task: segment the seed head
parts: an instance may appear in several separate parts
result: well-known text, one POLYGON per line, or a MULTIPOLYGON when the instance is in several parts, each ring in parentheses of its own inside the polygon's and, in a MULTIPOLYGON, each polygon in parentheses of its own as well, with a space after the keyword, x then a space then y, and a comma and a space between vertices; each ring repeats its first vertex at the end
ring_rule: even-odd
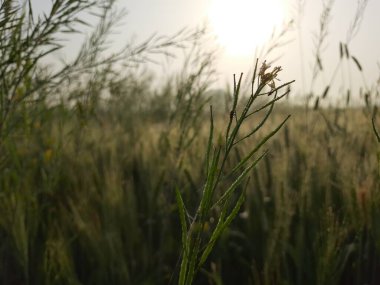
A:
POLYGON ((268 85, 272 90, 276 88, 275 85, 275 81, 273 80, 279 80, 277 77, 278 73, 283 70, 282 69, 281 66, 274 67, 272 71, 271 72, 267 72, 267 71, 271 66, 266 64, 266 61, 264 61, 261 67, 259 72, 259 76, 261 81, 261 84, 266 85, 268 85))

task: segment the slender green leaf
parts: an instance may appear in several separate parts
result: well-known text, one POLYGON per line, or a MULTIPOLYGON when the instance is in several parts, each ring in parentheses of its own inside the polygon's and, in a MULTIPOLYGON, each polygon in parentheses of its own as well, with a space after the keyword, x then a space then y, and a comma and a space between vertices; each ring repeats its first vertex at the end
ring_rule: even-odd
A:
POLYGON ((186 277, 188 260, 189 246, 187 239, 187 232, 186 211, 184 203, 179 190, 177 187, 175 191, 176 193, 176 197, 179 214, 181 224, 182 238, 182 259, 180 273, 179 279, 179 283, 180 285, 184 285, 186 277))
MULTIPOLYGON (((226 210, 223 211, 223 215, 221 215, 217 225, 205 249, 202 254, 199 262, 199 266, 202 266, 211 252, 217 240, 223 232, 230 224, 236 216, 245 200, 245 192, 243 191, 240 196, 235 206, 228 217, 227 217, 225 221, 224 222, 224 218, 226 210)), ((225 209, 228 207, 224 207, 225 209)))

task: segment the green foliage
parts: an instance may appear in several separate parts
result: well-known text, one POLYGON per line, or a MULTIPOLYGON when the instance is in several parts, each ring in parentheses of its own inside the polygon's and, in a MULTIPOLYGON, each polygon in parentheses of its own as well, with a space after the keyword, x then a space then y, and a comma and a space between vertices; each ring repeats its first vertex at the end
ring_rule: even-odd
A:
MULTIPOLYGON (((233 196, 238 188, 250 172, 265 155, 261 155, 251 163, 247 163, 258 151, 262 145, 278 131, 289 117, 277 127, 275 131, 271 132, 266 138, 262 139, 254 149, 249 151, 247 156, 241 159, 230 173, 226 172, 225 166, 231 152, 237 144, 250 137, 260 130, 269 116, 277 99, 277 92, 292 82, 286 83, 276 89, 273 82, 281 68, 276 66, 271 72, 267 71, 268 67, 264 61, 258 73, 256 64, 252 80, 251 87, 252 92, 243 108, 240 114, 238 111, 238 105, 242 74, 237 82, 234 82, 233 104, 230 114, 225 136, 225 145, 214 146, 214 128, 212 107, 210 111, 211 115, 210 132, 207 146, 206 161, 206 172, 207 176, 202 195, 196 212, 192 220, 188 231, 185 231, 187 227, 187 223, 183 217, 184 207, 182 199, 177 199, 181 218, 183 247, 181 268, 179 278, 179 284, 192 284, 195 276, 197 272, 206 261, 216 242, 238 213, 244 201, 245 196, 243 190, 236 202, 233 196), (245 122, 252 113, 250 113, 251 107, 259 97, 265 95, 274 97, 264 106, 269 109, 262 122, 240 140, 238 136, 239 131, 245 122), (222 180, 222 175, 230 176, 238 171, 239 174, 220 196, 216 198, 216 193, 218 186, 222 180), (202 232, 210 217, 219 220, 212 232, 210 237, 203 237, 202 232), (264 92, 264 88, 268 85, 271 89, 267 92, 264 92), (257 86, 255 91, 255 81, 258 80, 257 86), (214 213, 217 206, 220 210, 214 213), (234 118, 236 121, 233 126, 234 118)), ((286 91, 281 97, 285 96, 289 91, 286 91)), ((265 107, 260 110, 265 111, 265 107)))
MULTIPOLYGON (((380 186, 379 161, 374 154, 378 148, 378 122, 374 113, 371 126, 367 111, 375 104, 372 94, 367 92, 367 106, 343 109, 319 107, 314 111, 280 103, 291 91, 280 92, 288 85, 274 86, 278 68, 269 71, 265 62, 252 76, 251 93, 245 96, 241 77, 235 82, 228 111, 204 108, 209 104, 208 92, 213 73, 213 54, 204 52, 197 41, 204 31, 183 31, 170 37, 152 37, 137 45, 128 44, 118 52, 111 54, 106 51, 109 32, 121 16, 111 1, 80 1, 54 0, 50 11, 38 16, 34 14, 32 2, 0 1, 0 113, 0 284, 169 284, 321 284, 375 284, 379 283, 380 229, 380 186), (195 45, 188 53, 182 72, 158 88, 152 86, 153 76, 136 72, 135 66, 150 59, 152 54, 168 55, 172 49, 195 45), (95 12, 99 21, 72 60, 50 68, 43 63, 47 56, 62 48, 60 39, 64 32, 77 33, 85 24, 80 15, 95 12)), ((349 56, 347 44, 341 44, 341 55, 363 69, 357 58, 349 56)), ((322 93, 320 104, 335 91, 330 85, 322 93)))

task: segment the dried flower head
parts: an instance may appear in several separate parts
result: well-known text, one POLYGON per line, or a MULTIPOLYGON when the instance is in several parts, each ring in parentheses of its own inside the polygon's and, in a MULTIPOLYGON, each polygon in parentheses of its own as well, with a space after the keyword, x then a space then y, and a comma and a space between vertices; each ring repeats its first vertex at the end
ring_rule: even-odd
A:
POLYGON ((259 76, 261 81, 261 84, 266 85, 268 85, 272 90, 276 88, 274 79, 279 80, 277 77, 278 73, 283 70, 282 69, 281 66, 274 67, 272 71, 271 72, 267 71, 271 66, 266 64, 266 61, 264 61, 261 67, 259 72, 259 76))
POLYGON ((265 75, 267 69, 271 67, 271 66, 266 64, 266 59, 262 64, 262 65, 259 72, 259 76, 262 77, 265 75))

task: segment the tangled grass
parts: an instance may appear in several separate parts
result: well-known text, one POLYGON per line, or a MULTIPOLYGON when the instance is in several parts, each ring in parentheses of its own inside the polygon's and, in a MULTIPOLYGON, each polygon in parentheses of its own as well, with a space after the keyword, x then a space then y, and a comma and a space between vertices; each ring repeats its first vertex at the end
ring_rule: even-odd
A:
MULTIPOLYGON (((152 90, 150 77, 130 71, 120 72, 114 64, 121 61, 127 66, 148 60, 151 53, 167 54, 170 48, 180 48, 199 39, 203 31, 192 33, 184 31, 171 37, 155 37, 136 46, 128 45, 118 53, 107 56, 102 53, 106 37, 116 18, 113 1, 100 2, 55 0, 47 17, 35 18, 30 0, 20 6, 14 1, 0 1, 1 76, 0 91, 0 282, 4 284, 250 284, 374 284, 380 283, 380 194, 379 123, 375 111, 377 89, 367 90, 363 106, 321 108, 318 103, 328 99, 329 87, 310 104, 302 107, 287 104, 289 82, 276 87, 276 79, 283 71, 277 67, 271 69, 266 62, 256 62, 249 92, 244 94, 241 75, 234 83, 232 94, 225 93, 228 110, 206 107, 210 101, 209 85, 212 63, 210 54, 197 55, 176 80, 169 80, 160 88, 152 90), (99 24, 72 62, 64 64, 61 69, 52 71, 40 62, 45 56, 60 48, 55 39, 62 31, 76 32, 75 19, 87 9, 100 11, 99 24)), ((347 45, 341 44, 341 60, 350 59, 359 67, 360 63, 349 55, 347 45)))

